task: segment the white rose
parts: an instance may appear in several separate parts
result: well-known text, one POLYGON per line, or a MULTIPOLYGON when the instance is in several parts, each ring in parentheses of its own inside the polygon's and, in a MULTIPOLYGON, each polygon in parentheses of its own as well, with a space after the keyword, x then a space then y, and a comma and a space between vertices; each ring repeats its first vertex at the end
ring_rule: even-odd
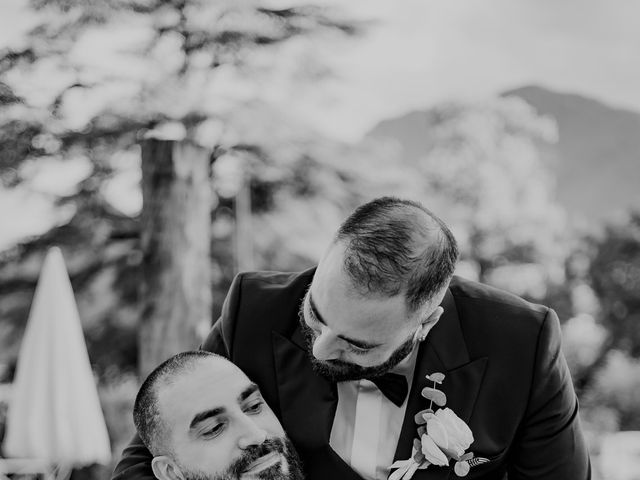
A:
POLYGON ((449 408, 438 409, 435 413, 428 412, 424 416, 426 423, 427 434, 440 449, 449 457, 459 459, 469 447, 473 441, 473 434, 467 425, 449 408))
POLYGON ((443 466, 448 465, 449 461, 447 456, 436 444, 427 434, 423 434, 421 440, 422 453, 425 455, 426 460, 432 464, 439 466, 443 466))

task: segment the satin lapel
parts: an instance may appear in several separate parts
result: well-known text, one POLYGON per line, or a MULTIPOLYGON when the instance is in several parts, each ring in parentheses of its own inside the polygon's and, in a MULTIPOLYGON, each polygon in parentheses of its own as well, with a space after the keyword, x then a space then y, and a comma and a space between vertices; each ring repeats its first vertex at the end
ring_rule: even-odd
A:
POLYGON ((325 446, 329 444, 330 433, 337 403, 337 394, 333 384, 321 376, 315 373, 305 351, 302 335, 297 328, 291 340, 276 332, 272 333, 276 372, 278 385, 281 415, 284 429, 296 445, 308 450, 314 450, 325 446))
POLYGON ((298 450, 306 469, 306 480, 325 480, 329 478, 337 480, 363 480, 329 446, 331 428, 337 405, 337 393, 333 384, 313 371, 304 346, 304 340, 300 329, 296 329, 291 340, 273 331, 272 336, 282 421, 283 427, 298 450))
MULTIPOLYGON (((470 361, 462 333, 454 299, 448 291, 442 303, 445 312, 418 351, 415 370, 402 429, 395 455, 395 460, 404 460, 410 457, 414 438, 417 438, 417 426, 414 418, 416 413, 427 408, 429 403, 420 393, 425 386, 434 386, 424 377, 428 374, 440 372, 445 374, 445 380, 438 388, 447 395, 446 407, 450 408, 463 420, 468 423, 482 379, 487 358, 470 361)), ((436 467, 432 465, 424 470, 418 470, 413 479, 446 479, 452 471, 451 467, 436 467)))

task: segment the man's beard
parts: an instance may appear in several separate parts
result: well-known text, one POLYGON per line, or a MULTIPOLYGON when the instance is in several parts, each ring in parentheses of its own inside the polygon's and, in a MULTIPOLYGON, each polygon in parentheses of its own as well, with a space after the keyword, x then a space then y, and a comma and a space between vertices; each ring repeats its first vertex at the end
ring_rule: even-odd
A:
POLYGON ((411 353, 415 345, 413 336, 408 339, 397 349, 392 353, 388 360, 378 365, 368 367, 364 367, 353 363, 340 360, 334 360, 322 361, 317 359, 313 354, 313 344, 316 337, 313 331, 306 323, 304 319, 304 302, 299 309, 299 322, 306 341, 306 350, 315 372, 323 376, 333 382, 339 382, 357 380, 368 378, 375 378, 389 372, 394 368, 411 353))
POLYGON ((233 461, 224 472, 216 474, 207 474, 203 472, 192 471, 180 464, 185 480, 239 480, 250 465, 258 459, 270 453, 278 453, 285 459, 279 463, 245 478, 254 478, 262 480, 304 480, 301 462, 297 453, 289 439, 285 438, 272 438, 265 440, 262 444, 248 447, 239 458, 233 461))

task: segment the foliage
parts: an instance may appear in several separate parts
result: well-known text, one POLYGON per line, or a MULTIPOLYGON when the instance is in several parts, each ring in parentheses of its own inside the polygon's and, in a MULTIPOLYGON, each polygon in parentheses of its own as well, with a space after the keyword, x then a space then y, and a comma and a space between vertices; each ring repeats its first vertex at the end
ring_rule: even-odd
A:
POLYGON ((589 406, 596 406, 601 409, 607 408, 614 412, 620 428, 624 430, 640 430, 640 424, 640 384, 640 361, 631 358, 623 352, 616 350, 611 350, 608 354, 603 368, 598 371, 595 382, 591 389, 584 397, 584 403, 589 406))
MULTIPOLYGON (((302 39, 327 38, 337 40, 360 33, 362 24, 341 17, 337 12, 309 5, 277 9, 256 1, 223 1, 179 0, 168 2, 137 0, 111 0, 103 2, 81 2, 69 0, 35 0, 31 2, 38 24, 25 39, 0 53, 0 181, 6 187, 37 184, 38 165, 51 161, 60 168, 78 159, 90 165, 87 176, 69 192, 52 195, 58 206, 72 214, 63 224, 4 253, 0 261, 0 282, 6 300, 0 310, 6 320, 1 342, 15 347, 3 350, 0 360, 9 379, 44 249, 53 243, 61 246, 69 268, 83 321, 92 363, 103 379, 113 369, 130 370, 136 362, 135 341, 139 252, 137 206, 113 188, 123 176, 139 170, 137 142, 142 134, 161 135, 169 134, 211 147, 213 163, 223 154, 240 164, 251 187, 254 211, 267 213, 277 206, 273 199, 283 186, 291 186, 293 196, 323 195, 311 189, 312 178, 322 165, 302 144, 286 152, 280 142, 289 141, 263 129, 264 124, 280 124, 270 117, 257 129, 261 135, 250 137, 245 122, 268 107, 264 102, 242 107, 261 94, 273 71, 307 80, 318 72, 287 71, 297 62, 273 62, 282 46, 302 39), (26 264, 34 267, 25 275, 26 264)), ((212 246, 216 311, 220 309, 223 295, 234 272, 232 230, 217 235, 212 246)), ((212 207, 214 224, 229 212, 235 217, 233 198, 221 195, 212 207)), ((294 131, 300 127, 289 122, 294 131)))
POLYGON ((611 334, 611 347, 626 352, 635 358, 640 357, 640 292, 640 212, 632 212, 627 221, 614 224, 607 227, 603 235, 592 240, 593 258, 589 270, 589 275, 593 288, 601 302, 603 324, 611 334))
POLYGON ((481 278, 487 269, 496 267, 503 263, 515 263, 540 262, 554 256, 563 218, 561 210, 553 198, 553 184, 549 170, 543 161, 538 142, 552 142, 556 140, 555 124, 549 119, 540 117, 524 102, 514 99, 500 100, 471 109, 452 106, 436 111, 438 121, 432 130, 433 148, 420 160, 420 167, 426 177, 429 188, 461 212, 456 224, 465 225, 468 253, 481 267, 481 278))
MULTIPOLYGON (((350 35, 358 32, 358 25, 323 9, 310 6, 281 9, 269 8, 257 2, 182 0, 167 2, 135 0, 116 0, 105 2, 48 1, 31 2, 42 19, 21 45, 0 52, 1 96, 4 108, 0 139, 3 169, 15 173, 6 183, 24 180, 20 166, 26 158, 85 156, 94 166, 94 175, 108 176, 113 172, 109 160, 115 152, 126 150, 135 144, 139 131, 177 122, 192 139, 206 120, 222 119, 239 104, 233 82, 244 83, 248 89, 261 77, 266 80, 269 71, 260 55, 266 49, 274 56, 276 46, 299 37, 337 31, 350 35)), ((205 142, 216 146, 216 138, 205 138, 205 142)))
MULTIPOLYGON (((564 282, 564 262, 569 252, 564 212, 555 199, 556 194, 546 150, 558 137, 553 119, 539 116, 528 104, 517 98, 497 98, 479 103, 449 103, 438 105, 421 115, 420 121, 424 126, 419 148, 415 145, 406 152, 401 145, 398 156, 405 157, 411 172, 405 175, 403 190, 406 196, 420 199, 449 223, 460 242, 464 260, 470 264, 480 280, 538 299, 545 297, 547 286, 564 282)), ((418 124, 414 113, 407 116, 412 125, 418 124)))
POLYGON ((605 328, 596 322, 594 317, 584 312, 566 320, 563 326, 563 350, 568 364, 575 382, 579 385, 584 377, 591 372, 596 362, 603 353, 603 348, 607 338, 607 332, 605 328))
POLYGON ((636 430, 640 428, 640 413, 639 404, 640 385, 637 380, 640 374, 638 359, 640 346, 637 326, 640 312, 640 295, 638 291, 640 273, 640 225, 638 212, 630 212, 627 220, 609 223, 599 234, 590 234, 575 252, 569 266, 576 285, 573 289, 572 302, 575 308, 582 303, 582 311, 565 325, 564 346, 582 404, 586 425, 599 434, 619 430, 636 430), (579 330, 570 328, 573 322, 585 324, 588 328, 579 330))

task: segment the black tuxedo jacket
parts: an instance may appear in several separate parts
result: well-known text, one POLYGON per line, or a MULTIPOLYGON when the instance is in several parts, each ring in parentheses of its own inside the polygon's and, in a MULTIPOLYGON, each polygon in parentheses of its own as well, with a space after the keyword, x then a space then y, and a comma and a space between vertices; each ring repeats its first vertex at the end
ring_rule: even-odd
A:
MULTIPOLYGON (((475 437, 469 451, 490 461, 472 468, 466 479, 504 479, 584 480, 590 478, 590 464, 579 422, 577 401, 566 364, 560 349, 560 330, 556 313, 545 307, 531 304, 511 294, 455 277, 442 303, 445 312, 419 348, 415 373, 395 458, 400 461, 410 457, 413 439, 417 437, 414 415, 428 406, 420 391, 427 385, 426 374, 440 372, 447 376, 440 388, 447 396, 447 406, 468 424, 475 437)), ((298 311, 304 294, 313 277, 314 269, 299 273, 244 272, 236 277, 227 296, 221 316, 201 348, 227 356, 258 384, 265 399, 279 418, 301 456, 308 480, 357 480, 361 479, 329 446, 330 432, 337 402, 334 385, 312 371, 298 320, 298 311)), ((114 480, 151 480, 150 454, 136 435, 125 451, 114 473, 114 480)), ((452 467, 431 467, 417 471, 413 478, 417 480, 456 479, 452 467)))

